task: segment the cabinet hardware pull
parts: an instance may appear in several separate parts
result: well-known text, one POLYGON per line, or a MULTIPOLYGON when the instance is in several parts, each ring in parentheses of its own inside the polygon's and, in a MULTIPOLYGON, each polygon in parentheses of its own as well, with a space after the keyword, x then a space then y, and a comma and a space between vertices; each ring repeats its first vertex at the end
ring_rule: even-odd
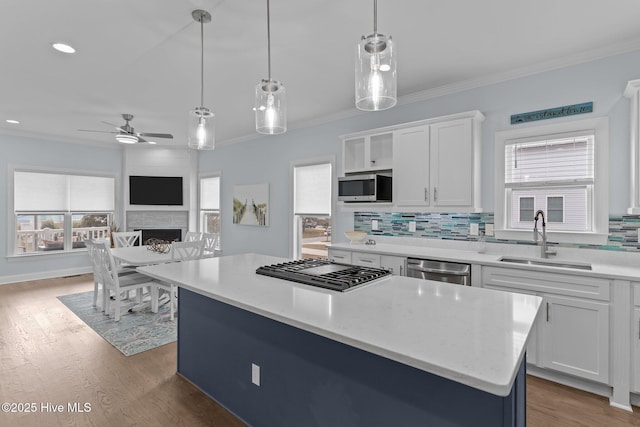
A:
POLYGON ((371 263, 374 261, 367 259, 360 259, 361 262, 371 263))
POLYGON ((400 269, 400 274, 398 275, 403 276, 403 267, 401 264, 400 269))
POLYGON ((429 192, 428 188, 425 187, 425 193, 424 198, 425 202, 429 203, 429 192))
POLYGON ((433 195, 434 203, 437 202, 437 189, 435 186, 433 190, 433 195))
POLYGON ((549 322, 549 304, 547 301, 546 306, 546 321, 549 322))

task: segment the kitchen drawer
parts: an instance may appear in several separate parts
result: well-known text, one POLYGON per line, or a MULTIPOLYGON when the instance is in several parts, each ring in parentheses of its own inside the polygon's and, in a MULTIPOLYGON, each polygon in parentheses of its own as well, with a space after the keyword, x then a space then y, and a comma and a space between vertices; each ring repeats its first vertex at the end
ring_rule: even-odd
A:
POLYGON ((351 264, 352 254, 350 251, 339 250, 330 248, 328 252, 329 258, 332 262, 347 264, 351 264))
POLYGON ((529 270, 494 267, 482 267, 482 286, 488 285, 519 289, 543 293, 547 293, 606 301, 610 301, 610 282, 606 279, 570 274, 563 274, 529 270))
POLYGON ((376 268, 380 268, 381 264, 381 255, 366 253, 361 253, 355 252, 352 253, 351 262, 354 265, 376 268))

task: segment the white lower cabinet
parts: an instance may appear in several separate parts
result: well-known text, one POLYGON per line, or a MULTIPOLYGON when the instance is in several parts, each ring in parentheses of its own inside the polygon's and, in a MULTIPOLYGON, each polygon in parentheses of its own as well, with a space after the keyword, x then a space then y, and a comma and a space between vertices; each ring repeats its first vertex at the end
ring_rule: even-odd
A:
POLYGON ((634 301, 632 314, 633 322, 632 331, 631 354, 632 381, 631 386, 632 391, 636 393, 640 393, 640 284, 633 284, 633 301, 634 301))
POLYGON ((376 254, 366 253, 353 252, 351 256, 351 264, 355 265, 374 268, 380 268, 381 262, 381 255, 376 254))
POLYGON ((602 383, 609 383, 609 304, 606 303, 553 295, 543 295, 543 310, 544 320, 538 324, 538 331, 540 335, 540 343, 538 363, 541 367, 552 369, 602 383))
POLYGON ((527 361, 536 366, 561 372, 597 382, 610 385, 610 363, 609 359, 610 347, 610 321, 609 280, 576 275, 541 272, 495 267, 482 267, 483 287, 518 293, 541 295, 543 301, 527 350, 527 361))
POLYGON ((347 264, 351 264, 351 255, 352 255, 351 251, 341 250, 330 248, 328 250, 328 257, 330 261, 338 263, 347 264))
POLYGON ((381 255, 380 267, 386 269, 390 270, 393 275, 406 276, 406 258, 402 257, 386 255, 381 255))

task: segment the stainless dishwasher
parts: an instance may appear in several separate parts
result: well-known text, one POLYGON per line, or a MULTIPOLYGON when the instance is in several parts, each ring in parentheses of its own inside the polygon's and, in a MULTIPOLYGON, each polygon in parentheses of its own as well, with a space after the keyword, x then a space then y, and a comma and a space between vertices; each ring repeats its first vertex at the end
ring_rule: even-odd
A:
POLYGON ((471 286, 471 267, 469 264, 449 262, 412 258, 408 258, 407 263, 407 276, 411 277, 450 283, 453 284, 471 286))

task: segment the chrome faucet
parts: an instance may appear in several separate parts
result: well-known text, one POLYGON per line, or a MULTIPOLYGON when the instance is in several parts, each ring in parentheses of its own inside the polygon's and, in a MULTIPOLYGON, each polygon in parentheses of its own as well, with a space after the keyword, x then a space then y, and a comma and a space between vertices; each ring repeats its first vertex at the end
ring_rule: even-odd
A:
POLYGON ((550 249, 547 247, 546 228, 544 213, 542 210, 538 210, 535 215, 534 220, 534 242, 538 243, 538 235, 542 236, 541 253, 541 258, 548 258, 548 255, 556 255, 556 249, 550 249), (542 233, 539 233, 537 226, 537 223, 540 215, 542 218, 542 233))

